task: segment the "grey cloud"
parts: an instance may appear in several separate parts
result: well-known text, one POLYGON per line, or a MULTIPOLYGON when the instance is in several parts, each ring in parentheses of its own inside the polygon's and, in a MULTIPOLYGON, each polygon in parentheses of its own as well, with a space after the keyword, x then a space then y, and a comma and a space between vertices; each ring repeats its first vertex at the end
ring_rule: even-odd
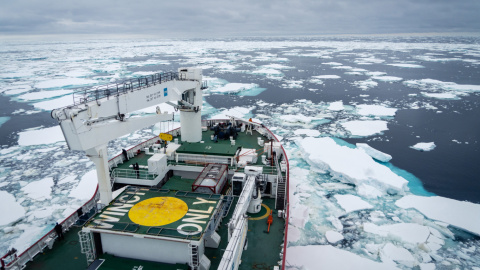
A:
POLYGON ((341 34, 401 33, 418 32, 478 32, 480 28, 478 13, 480 9, 480 1, 474 0, 451 1, 423 0, 334 0, 265 0, 223 1, 215 0, 193 1, 189 0, 168 2, 153 0, 127 1, 99 0, 67 1, 53 0, 35 1, 17 0, 15 1, 0 1, 0 34, 30 35, 35 34, 143 34, 167 36, 188 35, 198 36, 207 35, 248 35, 341 34))

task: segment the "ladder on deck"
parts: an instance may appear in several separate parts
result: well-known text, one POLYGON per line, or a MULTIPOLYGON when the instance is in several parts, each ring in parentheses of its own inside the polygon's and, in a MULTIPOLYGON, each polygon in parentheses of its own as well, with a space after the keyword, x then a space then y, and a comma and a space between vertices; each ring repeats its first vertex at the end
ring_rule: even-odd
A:
POLYGON ((231 207, 233 200, 233 196, 224 196, 224 205, 223 209, 222 218, 227 216, 231 207))
POLYGON ((285 206, 285 199, 286 193, 285 195, 286 189, 286 179, 282 176, 280 177, 279 178, 277 183, 276 200, 276 207, 274 207, 278 210, 284 210, 285 206))
POLYGON ((87 263, 89 266, 94 260, 95 262, 95 249, 92 237, 92 234, 89 232, 78 231, 79 239, 79 240, 81 248, 81 253, 86 255, 87 263))
POLYGON ((198 250, 198 246, 196 245, 189 244, 190 252, 191 256, 190 261, 190 265, 192 270, 196 270, 199 269, 200 260, 198 250))

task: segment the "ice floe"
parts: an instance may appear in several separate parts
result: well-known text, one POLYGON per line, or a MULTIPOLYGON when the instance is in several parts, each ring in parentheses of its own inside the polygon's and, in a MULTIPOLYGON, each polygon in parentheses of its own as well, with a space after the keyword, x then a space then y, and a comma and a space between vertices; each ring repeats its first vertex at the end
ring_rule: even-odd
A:
POLYGON ((47 80, 36 83, 35 86, 37 88, 45 89, 65 87, 73 87, 78 86, 93 85, 98 83, 98 81, 90 79, 82 78, 76 78, 72 77, 74 78, 69 78, 55 79, 47 80))
POLYGON ((341 233, 334 231, 327 231, 325 234, 326 237, 328 242, 332 244, 335 244, 344 239, 343 235, 341 233))
POLYGON ((403 82, 406 86, 422 90, 437 91, 441 90, 448 91, 455 91, 460 92, 457 94, 467 93, 480 92, 480 85, 473 85, 459 84, 452 82, 445 82, 437 80, 431 79, 423 79, 419 80, 409 80, 403 82))
POLYGON ((412 268, 416 265, 416 261, 412 254, 406 249, 402 247, 395 246, 395 245, 391 243, 387 243, 383 248, 381 251, 381 258, 383 262, 387 262, 394 261, 403 265, 407 267, 412 268))
POLYGON ((377 262, 360 256, 354 253, 328 245, 310 245, 306 246, 297 246, 289 247, 287 255, 290 267, 298 269, 369 269, 373 270, 376 269, 381 270, 394 269, 398 269, 395 264, 382 262, 377 262))
POLYGON ((388 65, 397 67, 408 68, 424 68, 424 66, 416 64, 402 63, 394 63, 392 64, 386 64, 388 65))
POLYGON ((315 137, 320 136, 320 132, 318 130, 306 129, 296 129, 294 132, 295 135, 304 135, 312 137, 315 137))
POLYGON ((372 147, 365 143, 356 143, 357 148, 361 149, 370 156, 375 159, 382 162, 389 162, 392 158, 392 156, 388 154, 382 152, 372 147))
POLYGON ((339 111, 344 110, 345 107, 344 106, 342 101, 338 101, 330 103, 328 109, 332 111, 339 111))
POLYGON ((349 121, 341 124, 346 130, 350 132, 351 135, 356 136, 371 136, 377 134, 381 134, 383 131, 388 130, 387 126, 387 122, 382 120, 364 120, 366 121, 358 120, 352 120, 354 121, 349 121))
POLYGON ((357 81, 353 82, 353 85, 363 90, 367 90, 374 87, 378 86, 378 83, 375 81, 371 79, 366 79, 368 80, 361 81, 357 81))
POLYGON ((17 202, 14 196, 6 191, 0 190, 0 201, 2 202, 0 205, 0 211, 2 214, 0 217, 0 226, 8 225, 24 217, 26 212, 24 208, 17 202))
POLYGON ((88 200, 92 198, 96 191, 98 182, 97 179, 97 175, 96 170, 92 170, 83 175, 80 181, 75 188, 73 188, 70 192, 68 196, 79 200, 88 200))
POLYGON ((421 93, 423 96, 432 98, 448 100, 456 100, 461 99, 455 94, 450 92, 442 93, 435 93, 421 92, 421 93))
POLYGON ((333 196, 336 198, 338 204, 348 213, 360 210, 373 208, 373 206, 363 200, 359 197, 351 194, 343 195, 338 194, 333 196))
POLYGON ((396 205, 405 209, 412 208, 416 209, 429 218, 447 223, 455 227, 469 232, 476 235, 480 236, 480 204, 476 204, 465 201, 460 201, 438 196, 426 197, 414 195, 408 195, 396 201, 396 205))
POLYGON ((316 76, 312 76, 312 78, 321 79, 337 79, 341 78, 340 76, 336 75, 320 75, 316 76))
MULTIPOLYGON (((217 113, 212 116, 211 119, 230 119, 230 117, 235 117, 244 119, 248 119, 252 117, 250 117, 251 111, 255 107, 235 107, 228 109, 224 109, 217 113)), ((255 122, 262 122, 259 120, 257 118, 255 122)))
POLYGON ((420 142, 422 143, 418 143, 412 146, 410 146, 410 148, 421 151, 429 151, 433 150, 436 146, 434 142, 420 142))
POLYGON ((326 137, 322 138, 314 138, 308 137, 297 142, 303 153, 305 159, 313 169, 322 172, 328 171, 334 179, 348 183, 352 183, 358 186, 362 184, 366 184, 388 192, 403 194, 406 189, 407 181, 394 173, 387 167, 377 163, 368 155, 364 151, 357 149, 353 149, 346 146, 340 146, 331 138, 326 137))
POLYGON ((49 100, 41 101, 42 102, 33 103, 33 107, 44 110, 49 111, 63 107, 65 107, 73 104, 74 103, 73 96, 71 95, 68 95, 49 100))
POLYGON ((397 241, 405 242, 415 244, 426 243, 430 236, 435 237, 435 235, 440 235, 440 233, 432 228, 418 224, 414 223, 402 223, 382 225, 378 225, 371 223, 364 223, 363 227, 365 231, 371 233, 384 237, 394 238, 397 241), (434 233, 430 232, 433 230, 437 232, 434 233))
POLYGON ((258 88, 258 85, 253 83, 248 84, 242 83, 229 83, 225 85, 215 89, 210 90, 210 92, 215 93, 231 94, 235 94, 246 91, 256 88, 258 88))
POLYGON ((402 80, 402 78, 401 77, 391 76, 374 76, 371 78, 379 81, 388 82, 397 82, 402 80))
POLYGON ((358 114, 366 116, 395 116, 395 114, 397 110, 396 108, 389 108, 382 105, 370 105, 362 104, 356 106, 358 114))
POLYGON ((49 177, 46 178, 38 181, 32 182, 28 184, 21 189, 28 197, 38 201, 42 201, 44 200, 51 199, 52 185, 53 187, 54 181, 53 183, 53 178, 49 177))
POLYGON ((70 90, 52 90, 50 91, 45 91, 33 92, 25 94, 18 96, 19 99, 26 100, 26 101, 35 100, 46 99, 70 94, 73 92, 70 90))
POLYGON ((18 133, 19 137, 18 142, 19 145, 26 146, 35 145, 50 144, 58 142, 62 142, 65 140, 62 132, 60 126, 53 126, 55 127, 43 128, 39 128, 31 129, 24 131, 18 133))

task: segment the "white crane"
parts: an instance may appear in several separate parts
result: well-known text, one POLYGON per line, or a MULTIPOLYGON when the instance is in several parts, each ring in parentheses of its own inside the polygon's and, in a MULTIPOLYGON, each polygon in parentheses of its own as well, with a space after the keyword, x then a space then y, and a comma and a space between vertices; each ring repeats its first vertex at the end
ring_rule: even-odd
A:
POLYGON ((61 127, 69 149, 85 151, 88 157, 95 163, 96 167, 100 193, 100 198, 103 204, 108 204, 112 199, 112 192, 110 182, 108 162, 107 143, 112 140, 140 129, 162 121, 173 120, 173 114, 163 113, 157 108, 157 114, 149 116, 126 118, 126 114, 145 108, 154 106, 163 103, 171 104, 181 111, 180 114, 182 141, 191 142, 201 142, 202 70, 197 68, 180 68, 177 73, 169 73, 157 74, 129 81, 122 84, 111 85, 96 89, 82 92, 80 100, 76 100, 74 105, 52 111, 52 117, 58 121, 61 127))

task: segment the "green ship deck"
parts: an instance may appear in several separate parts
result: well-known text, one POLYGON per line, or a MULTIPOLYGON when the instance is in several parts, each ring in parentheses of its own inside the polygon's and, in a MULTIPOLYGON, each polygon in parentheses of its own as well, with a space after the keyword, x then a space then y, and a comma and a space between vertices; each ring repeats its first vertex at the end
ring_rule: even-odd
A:
MULTIPOLYGON (((132 270, 141 266, 143 270, 156 269, 188 269, 188 265, 175 265, 146 261, 129 259, 118 257, 108 254, 104 254, 99 258, 88 268, 85 255, 80 252, 80 246, 78 238, 78 233, 82 228, 78 226, 73 226, 65 235, 65 239, 55 242, 52 250, 46 249, 26 265, 26 269, 65 269, 65 267, 72 270, 81 269, 115 270, 120 269, 125 269, 132 270)), ((269 198, 264 198, 261 211, 257 214, 251 215, 248 222, 248 248, 243 252, 242 259, 242 263, 239 268, 243 270, 258 269, 271 269, 278 264, 281 248, 280 246, 283 241, 285 220, 277 217, 277 211, 274 209, 275 205, 275 199, 269 198), (269 209, 273 210, 273 221, 269 233, 266 233, 267 229, 267 221, 269 209)), ((228 244, 228 231, 226 225, 230 219, 233 213, 233 208, 237 201, 237 197, 235 197, 232 207, 229 212, 220 225, 218 233, 221 237, 220 247, 216 248, 205 248, 205 254, 211 261, 211 269, 217 269, 223 255, 223 252, 228 244)), ((177 194, 177 191, 183 191, 184 194, 191 193, 191 184, 195 179, 182 178, 178 176, 174 176, 163 186, 171 191, 161 190, 167 194, 177 194)), ((156 192, 161 191, 157 189, 157 191, 152 191, 149 196, 154 196, 156 192)), ((139 228, 138 230, 146 232, 146 228, 139 228)), ((123 194, 127 194, 128 190, 124 190, 123 194)), ((103 213, 108 210, 104 209, 103 213)))
MULTIPOLYGON (((219 140, 215 142, 210 139, 214 132, 209 130, 202 132, 202 142, 195 143, 181 142, 181 136, 174 137, 172 138, 177 139, 180 146, 176 151, 177 153, 188 154, 233 157, 238 148, 255 149, 258 156, 256 163, 250 165, 263 166, 265 173, 276 173, 276 168, 274 167, 264 165, 261 160, 261 155, 264 154, 263 150, 265 147, 258 145, 257 137, 263 137, 261 134, 254 130, 253 130, 252 135, 246 134, 243 132, 239 133, 235 141, 235 145, 232 145, 230 140, 219 140)), ((126 169, 131 170, 130 178, 136 178, 135 173, 132 168, 132 164, 138 163, 140 168, 140 173, 143 175, 147 175, 148 159, 153 155, 149 155, 142 151, 131 158, 112 169, 126 169)), ((204 163, 196 164, 168 160, 168 165, 175 165, 204 166, 204 163)), ((155 178, 151 176, 147 179, 152 180, 155 178)), ((238 168, 238 171, 242 171, 244 168, 238 168)), ((149 151, 153 151, 152 147, 149 151)))
POLYGON ((99 229, 120 233, 130 233, 171 238, 180 238, 192 240, 200 239, 211 217, 221 202, 223 195, 213 194, 196 193, 187 191, 173 191, 164 189, 127 187, 121 194, 84 226, 93 230, 99 229), (193 219, 199 227, 198 230, 187 229, 179 229, 182 225, 189 224, 193 219), (185 230, 187 234, 182 233, 185 230))

